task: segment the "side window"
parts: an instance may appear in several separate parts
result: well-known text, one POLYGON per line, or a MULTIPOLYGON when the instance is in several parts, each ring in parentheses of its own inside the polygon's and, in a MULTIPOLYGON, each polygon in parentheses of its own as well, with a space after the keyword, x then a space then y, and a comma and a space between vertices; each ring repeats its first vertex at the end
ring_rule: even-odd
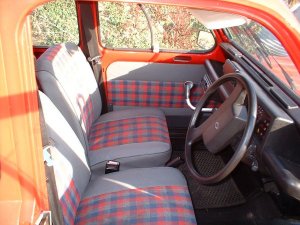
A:
POLYGON ((147 12, 151 17, 152 24, 153 24, 155 40, 156 44, 159 44, 159 49, 170 50, 210 50, 215 44, 214 38, 210 39, 210 41, 203 45, 198 38, 200 31, 208 31, 186 8, 171 6, 166 6, 148 5, 144 7, 147 8, 147 12))
POLYGON ((155 47, 165 51, 210 51, 215 45, 215 39, 211 32, 204 27, 186 8, 181 7, 143 4, 144 12, 139 5, 134 3, 99 2, 98 5, 100 24, 101 41, 103 46, 107 48, 129 48, 150 49, 152 42, 155 47), (147 20, 147 16, 151 25, 151 30, 147 20), (152 29, 153 41, 151 38, 151 31, 152 29))
POLYGON ((79 43, 79 35, 75 2, 74 0, 57 0, 43 5, 37 8, 33 11, 31 15, 32 27, 32 38, 34 46, 48 46, 59 43, 66 42, 70 42, 79 43))
POLYGON ((105 2, 99 2, 98 5, 100 23, 101 41, 103 46, 109 48, 128 48, 151 49, 151 35, 147 20, 145 16, 140 7, 136 4, 125 3, 105 2))

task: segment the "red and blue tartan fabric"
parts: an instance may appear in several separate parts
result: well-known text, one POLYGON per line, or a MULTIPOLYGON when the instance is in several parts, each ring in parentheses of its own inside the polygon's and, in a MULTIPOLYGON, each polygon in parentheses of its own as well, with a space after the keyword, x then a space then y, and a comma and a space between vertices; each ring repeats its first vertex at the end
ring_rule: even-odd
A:
POLYGON ((58 53, 62 47, 61 45, 57 45, 55 46, 50 50, 52 51, 46 51, 44 54, 45 57, 50 61, 52 61, 58 53))
POLYGON ((156 187, 151 187, 131 189, 90 197, 82 200, 78 209, 78 213, 76 219, 75 224, 80 225, 100 224, 105 225, 144 225, 148 224, 155 225, 192 225, 196 224, 193 208, 189 193, 187 187, 179 186, 158 186, 156 187))
POLYGON ((74 224, 75 219, 77 211, 77 208, 79 204, 80 200, 80 196, 78 191, 73 180, 71 180, 71 182, 69 186, 66 190, 62 197, 60 199, 60 204, 62 209, 63 217, 65 225, 69 225, 74 224))
POLYGON ((54 163, 54 171, 59 200, 64 220, 64 224, 69 225, 74 224, 75 219, 77 211, 80 201, 81 197, 73 178, 73 170, 71 165, 66 158, 59 154, 55 154, 54 163))
POLYGON ((94 122, 93 105, 90 97, 87 97, 89 98, 85 100, 83 96, 78 96, 77 99, 77 103, 81 112, 81 118, 86 130, 86 134, 89 135, 90 130, 92 126, 93 120, 94 122))
MULTIPOLYGON (((183 82, 149 81, 127 80, 112 80, 107 82, 108 98, 108 103, 113 105, 124 106, 140 106, 155 107, 178 108, 184 108, 188 107, 185 102, 185 91, 183 82)), ((195 87, 191 91, 191 101, 195 106, 199 100, 204 93, 204 89, 202 88, 200 84, 195 84, 195 87)))
POLYGON ((167 126, 165 118, 151 117, 139 117, 137 118, 126 119, 95 124, 92 129, 89 138, 90 150, 98 150, 107 147, 135 143, 149 142, 153 142, 157 141, 159 142, 170 143, 167 126))

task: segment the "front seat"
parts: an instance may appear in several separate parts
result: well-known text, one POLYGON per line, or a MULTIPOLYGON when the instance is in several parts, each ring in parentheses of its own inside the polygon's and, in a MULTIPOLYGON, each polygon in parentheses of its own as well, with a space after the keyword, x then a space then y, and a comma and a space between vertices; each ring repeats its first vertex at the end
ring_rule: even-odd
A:
POLYGON ((59 111, 53 104, 47 96, 40 92, 41 105, 44 113, 44 117, 47 131, 52 147, 51 151, 55 178, 58 196, 65 225, 80 224, 84 225, 93 224, 120 224, 124 225, 145 224, 183 225, 196 224, 192 203, 184 176, 177 169, 166 167, 134 169, 130 169, 105 175, 101 175, 92 173, 86 159, 84 148, 74 132, 59 111))
POLYGON ((143 167, 163 166, 169 160, 171 153, 171 146, 165 116, 161 110, 150 108, 140 108, 133 110, 127 110, 112 112, 101 115, 102 104, 99 90, 91 68, 80 48, 71 42, 50 47, 37 61, 37 78, 42 91, 49 97, 63 115, 70 125, 86 150, 91 168, 103 174, 105 165, 108 160, 115 160, 121 162, 121 170, 130 168, 143 167))

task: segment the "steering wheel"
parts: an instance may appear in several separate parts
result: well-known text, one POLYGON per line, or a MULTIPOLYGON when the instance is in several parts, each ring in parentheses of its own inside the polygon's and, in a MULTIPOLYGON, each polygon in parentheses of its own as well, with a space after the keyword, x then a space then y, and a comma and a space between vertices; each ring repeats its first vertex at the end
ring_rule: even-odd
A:
POLYGON ((245 154, 255 127, 257 111, 257 99, 254 87, 252 85, 248 79, 240 74, 232 73, 223 76, 212 84, 201 98, 197 105, 189 125, 186 138, 185 147, 185 159, 189 170, 194 177, 202 184, 211 184, 218 183, 230 174, 234 170, 245 154), (192 145, 202 140, 208 151, 214 154, 221 152, 225 147, 229 145, 236 135, 243 130, 244 130, 239 143, 233 155, 224 167, 215 174, 211 176, 204 176, 198 173, 194 166, 192 159, 192 145), (201 110, 206 102, 218 89, 222 85, 229 81, 234 88, 231 93, 219 108, 206 120, 199 126, 198 122, 201 118, 201 110), (247 95, 247 108, 244 104, 247 95))

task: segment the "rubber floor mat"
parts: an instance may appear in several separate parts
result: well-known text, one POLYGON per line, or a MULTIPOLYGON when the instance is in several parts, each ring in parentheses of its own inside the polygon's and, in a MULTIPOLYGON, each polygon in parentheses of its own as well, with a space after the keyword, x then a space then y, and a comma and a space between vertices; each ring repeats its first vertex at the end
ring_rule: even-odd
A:
MULTIPOLYGON (((215 185, 208 186, 199 184, 197 180, 193 178, 186 165, 187 164, 181 164, 178 169, 185 175, 187 180, 189 188, 193 203, 195 209, 202 209, 217 208, 233 206, 245 203, 245 199, 232 178, 230 176, 221 182, 215 185)), ((205 176, 212 175, 216 172, 223 168, 224 163, 220 156, 216 156, 207 151, 194 151, 193 154, 194 164, 196 168, 201 174, 205 176)), ((173 151, 172 158, 185 155, 183 151, 173 151)))

